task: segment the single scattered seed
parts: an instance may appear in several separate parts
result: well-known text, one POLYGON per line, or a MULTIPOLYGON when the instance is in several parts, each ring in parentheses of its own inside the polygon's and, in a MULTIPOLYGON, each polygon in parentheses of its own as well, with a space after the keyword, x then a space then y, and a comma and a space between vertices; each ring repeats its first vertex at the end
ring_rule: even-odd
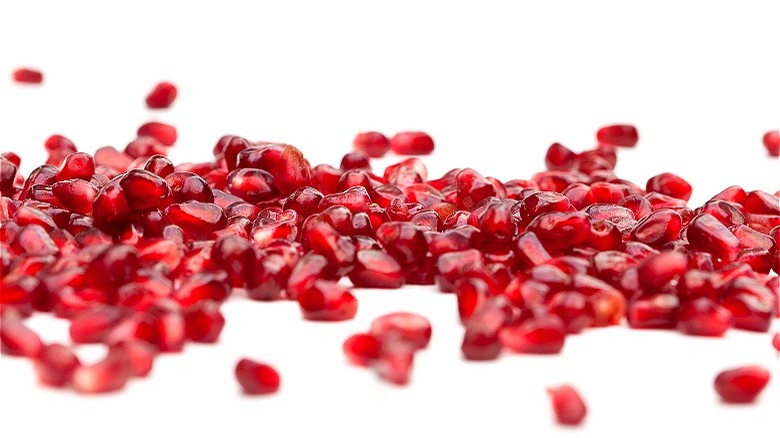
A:
POLYGON ((146 97, 146 105, 152 109, 161 109, 168 108, 173 103, 177 96, 177 89, 175 85, 169 82, 159 82, 146 97))
POLYGON ((245 358, 239 361, 235 368, 235 376, 245 394, 252 395, 265 395, 277 392, 280 385, 280 376, 276 370, 269 365, 245 358))
POLYGON ((724 402, 729 403, 752 403, 757 398, 767 385, 770 379, 770 372, 766 369, 760 366, 745 366, 723 371, 717 375, 714 382, 714 386, 716 391, 724 402))
POLYGON ((19 68, 13 71, 13 80, 19 83, 37 84, 42 83, 43 79, 43 74, 39 71, 34 69, 28 68, 19 68))
POLYGON ((587 414, 587 408, 584 401, 576 389, 569 385, 562 385, 548 388, 547 391, 551 399, 553 409, 557 422, 563 425, 570 426, 575 426, 581 424, 587 414))

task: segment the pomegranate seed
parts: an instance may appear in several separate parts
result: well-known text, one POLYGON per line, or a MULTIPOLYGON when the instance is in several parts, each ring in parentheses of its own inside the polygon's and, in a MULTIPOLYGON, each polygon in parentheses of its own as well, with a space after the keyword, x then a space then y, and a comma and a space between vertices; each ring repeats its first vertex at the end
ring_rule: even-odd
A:
POLYGON ((145 136, 153 137, 158 140, 162 145, 171 146, 177 141, 177 131, 174 126, 159 122, 148 122, 138 128, 137 133, 138 137, 145 136))
POLYGON ((23 324, 23 322, 9 312, 3 312, 0 316, 1 325, 0 326, 0 351, 4 354, 34 358, 40 353, 44 346, 38 335, 23 324))
POLYGON ((78 392, 87 394, 98 393, 113 392, 122 389, 132 376, 134 372, 129 357, 125 351, 118 349, 111 349, 104 359, 92 365, 82 365, 77 367, 73 373, 72 382, 74 389, 78 392))
POLYGON ((499 335, 501 341, 503 345, 515 352, 521 353, 540 354, 556 354, 560 352, 563 347, 565 339, 566 331, 565 325, 558 316, 550 314, 542 314, 522 322, 508 326, 502 329, 499 335))
POLYGON ((398 133, 390 139, 390 148, 396 153, 402 155, 421 155, 430 154, 434 149, 434 143, 432 138, 427 133, 414 131, 407 132, 402 132, 398 133))
POLYGON ((381 133, 373 131, 369 132, 358 133, 353 141, 353 148, 357 151, 363 152, 370 157, 374 157, 376 158, 384 156, 390 149, 390 141, 381 133))
POLYGON ((237 363, 235 370, 235 375, 245 394, 252 395, 262 395, 274 393, 278 391, 280 384, 280 377, 277 371, 269 365, 244 358, 237 363))
POLYGON ((558 316, 564 324, 568 333, 579 333, 585 328, 591 325, 594 319, 593 311, 588 300, 583 294, 576 292, 559 292, 550 297, 547 307, 550 313, 558 316))
POLYGON ((282 195, 288 195, 303 187, 308 186, 311 182, 311 170, 308 163, 298 149, 290 145, 286 145, 282 151, 281 155, 276 164, 276 168, 273 177, 273 182, 275 186, 282 195))
POLYGON ((777 352, 780 352, 780 333, 776 333, 773 338, 772 343, 775 349, 779 351, 777 352))
POLYGON ((646 188, 647 192, 656 192, 687 201, 689 200, 692 192, 692 188, 689 183, 680 177, 672 173, 667 172, 652 177, 647 181, 646 188))
POLYGON ((29 68, 19 68, 13 71, 13 80, 19 83, 37 84, 42 83, 43 79, 43 75, 40 71, 29 68))
POLYGON ((553 143, 548 149, 545 158, 545 164, 548 170, 568 170, 572 168, 576 158, 576 154, 564 146, 558 143, 553 143))
POLYGON ((686 271, 688 263, 687 257, 683 254, 678 252, 663 252, 647 258, 638 265, 638 277, 640 285, 647 293, 653 294, 661 291, 664 285, 682 275, 686 271))
POLYGON ((349 277, 353 284, 357 287, 392 288, 398 288, 402 286, 404 282, 404 277, 402 269, 396 260, 389 255, 379 250, 374 250, 370 249, 358 251, 356 255, 354 269, 350 272, 349 277))
POLYGON ((632 147, 636 145, 638 141, 638 134, 637 130, 634 126, 617 124, 618 125, 611 125, 600 128, 596 133, 596 137, 600 144, 604 144, 625 147, 632 147))
POLYGON ((177 88, 172 83, 166 82, 159 82, 146 97, 146 104, 149 108, 156 109, 162 109, 170 107, 177 96, 177 88))
POLYGON ((156 348, 150 343, 140 340, 129 340, 120 342, 111 346, 109 351, 114 350, 119 350, 118 354, 125 355, 129 361, 133 376, 140 377, 146 377, 152 370, 154 358, 157 352, 156 348))
POLYGON ((351 319, 357 314, 358 303, 354 296, 345 288, 333 282, 321 280, 315 280, 310 287, 300 292, 297 297, 298 304, 305 319, 311 320, 328 321, 341 321, 351 319))
POLYGON ((637 298, 633 302, 629 303, 629 309, 627 317, 629 325, 633 328, 655 329, 668 328, 673 328, 676 324, 677 313, 679 306, 679 300, 677 296, 670 294, 659 294, 651 296, 637 298))
POLYGON ((118 308, 110 306, 97 306, 75 316, 71 323, 69 331, 71 339, 77 343, 94 343, 103 342, 115 326, 119 324, 126 315, 126 313, 118 308))
POLYGON ((343 350, 349 362, 355 365, 362 366, 370 366, 379 358, 382 352, 382 341, 378 336, 366 333, 361 333, 350 336, 343 344, 343 350))
POLYGON ((548 394, 551 398, 554 413, 559 424, 570 426, 575 426, 581 424, 587 413, 587 408, 582 398, 576 389, 568 385, 559 385, 561 386, 551 387, 547 389, 548 394))
POLYGON ((678 316, 678 327, 684 332, 688 334, 704 336, 722 336, 725 332, 732 324, 732 316, 730 311, 709 299, 710 298, 703 297, 685 302, 681 307, 678 316))
POLYGON ((406 346, 398 346, 384 350, 374 365, 380 378, 393 384, 398 385, 406 385, 410 379, 414 356, 413 351, 406 346))
POLYGON ((209 343, 213 343, 217 341, 225 323, 225 319, 219 311, 219 307, 216 303, 209 301, 202 301, 185 310, 185 328, 187 338, 196 342, 209 343))
POLYGON ((402 343, 407 345, 413 349, 422 349, 426 348, 430 340, 432 333, 432 328, 430 322, 424 316, 406 312, 398 312, 385 315, 375 319, 371 325, 370 333, 375 335, 388 342, 402 343))
POLYGON ((687 229, 687 236, 690 243, 693 248, 701 251, 707 252, 725 261, 731 261, 737 258, 739 250, 739 240, 721 223, 716 218, 711 215, 705 213, 698 215, 692 220, 687 229))
POLYGON ((44 347, 36 357, 34 361, 35 369, 40 381, 45 385, 57 387, 65 386, 70 380, 76 368, 80 365, 80 361, 72 351, 63 345, 57 344, 52 344, 44 347))
POLYGON ((780 131, 776 130, 772 130, 764 134, 763 139, 763 143, 768 152, 770 156, 775 157, 780 156, 780 131))
POLYGON ((760 394, 767 385, 770 379, 770 372, 761 366, 745 366, 723 371, 717 375, 714 381, 714 386, 716 391, 724 402, 731 403, 752 403, 760 394))

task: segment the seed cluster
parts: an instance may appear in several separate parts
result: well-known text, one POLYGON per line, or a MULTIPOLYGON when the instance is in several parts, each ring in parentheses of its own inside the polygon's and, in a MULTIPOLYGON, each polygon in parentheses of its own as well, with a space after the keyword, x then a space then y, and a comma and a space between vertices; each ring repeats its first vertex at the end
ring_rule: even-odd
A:
MULTIPOLYGON (((353 318, 360 308, 343 277, 359 288, 398 288, 406 284, 434 285, 454 295, 464 329, 462 352, 466 360, 494 360, 503 352, 552 355, 561 351, 570 333, 627 322, 631 328, 677 329, 689 335, 718 336, 732 328, 766 333, 778 314, 778 288, 780 223, 778 194, 729 186, 697 209, 687 206, 693 187, 677 174, 661 173, 640 186, 614 174, 619 147, 635 147, 639 135, 632 125, 613 125, 598 129, 596 148, 577 153, 555 142, 544 157, 547 169, 526 179, 500 181, 469 168, 455 169, 432 179, 420 158, 407 158, 377 174, 368 159, 393 151, 399 154, 427 154, 434 150, 433 138, 423 132, 402 132, 389 139, 377 131, 359 134, 338 168, 323 163, 312 167, 300 150, 289 144, 250 141, 238 136, 223 135, 213 148, 214 161, 174 165, 165 155, 178 138, 174 126, 150 121, 123 150, 105 146, 89 156, 63 135, 52 135, 44 145, 50 157, 26 178, 17 172, 21 159, 11 151, 0 158, 0 239, 2 279, 2 353, 31 358, 42 383, 90 393, 120 390, 130 378, 147 376, 158 353, 181 351, 186 342, 216 342, 225 323, 219 305, 238 291, 252 300, 296 300, 304 319, 335 322, 353 318), (36 310, 69 319, 73 343, 104 343, 110 349, 99 363, 82 365, 71 347, 57 344, 47 345, 23 323, 36 310)), ((351 336, 342 346, 350 363, 374 367, 383 379, 401 385, 409 380, 414 350, 426 347, 432 331, 429 322, 417 314, 391 314, 375 320, 369 332, 351 336)), ((279 389, 279 374, 269 366, 246 359, 237 364, 236 377, 247 394, 266 394, 279 389)), ((560 422, 578 424, 585 415, 585 404, 573 388, 565 386, 549 389, 560 422)), ((716 388, 725 400, 753 400, 764 386, 740 387, 745 378, 725 376, 717 379, 716 388)), ((150 109, 170 107, 177 94, 175 86, 162 82, 145 99, 150 109)), ((768 373, 753 366, 754 382, 768 381, 768 373)), ((770 152, 777 135, 763 138, 770 152)))

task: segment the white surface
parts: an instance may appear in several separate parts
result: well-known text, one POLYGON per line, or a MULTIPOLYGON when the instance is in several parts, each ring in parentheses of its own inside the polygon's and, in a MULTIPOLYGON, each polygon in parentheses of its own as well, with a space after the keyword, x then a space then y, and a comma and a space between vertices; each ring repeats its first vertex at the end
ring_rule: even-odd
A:
MULTIPOLYGON (((178 126, 180 139, 171 156, 175 162, 206 160, 217 137, 226 133, 296 144, 312 162, 337 164, 357 131, 425 129, 435 137, 438 152, 425 160, 434 178, 450 168, 468 166, 502 179, 525 178, 542 169, 544 150, 554 140, 579 150, 591 146, 598 126, 624 120, 640 127, 640 145, 619 154, 618 175, 639 183, 664 170, 678 173, 694 185, 693 206, 731 184, 773 192, 780 188, 778 161, 767 159, 760 137, 780 121, 780 59, 777 55, 778 2, 745 2, 729 7, 695 2, 539 2, 509 7, 510 2, 480 2, 480 6, 398 1, 379 6, 363 2, 220 2, 209 7, 146 1, 128 3, 29 1, 1 3, 0 15, 0 150, 21 151, 25 174, 44 158, 42 142, 52 133, 63 133, 88 152, 107 143, 122 148, 142 123, 155 118, 178 126), (177 83, 181 94, 170 111, 146 111, 143 98, 157 81, 167 79, 177 83), (45 83, 39 87, 13 85, 9 76, 13 68, 26 65, 43 69, 45 83)), ((767 436, 776 431, 780 400, 780 366, 768 335, 731 331, 721 340, 691 338, 669 332, 599 329, 569 338, 561 355, 553 357, 505 355, 494 363, 467 363, 460 358, 461 335, 454 298, 424 287, 393 291, 356 291, 361 306, 354 321, 331 324, 303 322, 294 303, 258 303, 235 299, 223 306, 228 322, 218 346, 188 346, 183 354, 159 358, 150 379, 133 381, 123 393, 89 398, 37 386, 30 362, 3 357, 0 361, 0 430, 3 436, 211 436, 558 436, 767 436), (435 332, 429 349, 417 355, 412 383, 405 389, 386 386, 369 371, 346 365, 340 345, 349 334, 367 329, 373 317, 395 310, 415 311, 431 318, 435 332), (718 403, 711 381, 721 368, 757 362, 775 370, 774 380, 754 407, 729 407, 718 403), (276 365, 282 376, 282 389, 276 396, 252 399, 241 396, 232 375, 234 363, 244 355, 276 365), (574 431, 555 426, 544 387, 568 381, 580 389, 591 409, 585 424, 574 431)), ((65 323, 38 316, 31 321, 47 340, 68 340, 65 323)), ((397 159, 393 157, 373 164, 377 170, 397 159)))

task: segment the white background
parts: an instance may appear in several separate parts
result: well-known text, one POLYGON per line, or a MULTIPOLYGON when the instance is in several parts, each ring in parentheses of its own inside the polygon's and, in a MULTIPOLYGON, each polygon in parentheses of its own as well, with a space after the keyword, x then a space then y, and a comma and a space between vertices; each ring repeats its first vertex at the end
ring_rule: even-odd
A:
MULTIPOLYGON (((592 146, 596 127, 617 121, 637 124, 641 139, 637 149, 621 151, 617 173, 642 185, 648 177, 663 171, 676 172, 694 184, 693 207, 730 184, 773 192, 779 188, 778 161, 767 158, 760 137, 780 121, 779 2, 771 2, 602 2, 480 2, 469 5, 458 2, 214 2, 209 6, 155 1, 111 2, 5 1, 0 6, 0 149, 20 152, 25 174, 44 159, 43 142, 52 133, 65 134, 86 152, 108 144, 123 148, 140 124, 155 118, 178 126, 180 139, 171 156, 175 162, 206 160, 218 136, 229 133, 296 144, 313 163, 337 164, 357 131, 426 129, 437 141, 437 152, 426 160, 433 178, 453 167, 469 166, 500 179, 525 178, 542 169, 544 150, 554 140, 579 150, 592 146), (177 83, 181 93, 171 110, 151 112, 144 107, 144 96, 159 79, 177 83), (46 79, 42 86, 13 85, 10 72, 19 65, 42 68, 46 79)), ((768 335, 731 331, 720 340, 685 337, 672 332, 632 331, 622 328, 592 330, 568 338, 562 354, 552 357, 506 355, 493 363, 467 363, 460 358, 461 335, 454 298, 429 288, 407 288, 396 291, 357 290, 360 308, 354 321, 332 324, 303 322, 294 302, 259 303, 233 299, 223 307, 228 322, 219 346, 188 346, 183 354, 160 357, 150 378, 134 381, 120 394, 86 398, 37 386, 30 362, 4 357, 0 361, 0 430, 3 436, 284 436, 615 436, 769 436, 775 433, 780 405, 780 367, 768 335), (435 331, 429 349, 417 355, 411 384, 405 388, 389 387, 368 371, 346 365, 340 345, 349 334, 367 329, 374 317, 399 309, 429 316, 435 331), (755 362, 775 370, 775 379, 755 406, 730 407, 719 403, 710 383, 719 369, 755 362), (283 376, 279 394, 263 398, 242 397, 233 377, 233 364, 244 355, 274 364, 283 376), (590 406, 587 423, 573 431, 555 426, 544 387, 566 381, 578 386, 590 406)), ((48 341, 67 341, 67 324, 38 316, 30 322, 48 341)), ((84 360, 99 358, 99 351, 84 349, 84 360)), ((396 156, 373 164, 380 170, 396 156)))

